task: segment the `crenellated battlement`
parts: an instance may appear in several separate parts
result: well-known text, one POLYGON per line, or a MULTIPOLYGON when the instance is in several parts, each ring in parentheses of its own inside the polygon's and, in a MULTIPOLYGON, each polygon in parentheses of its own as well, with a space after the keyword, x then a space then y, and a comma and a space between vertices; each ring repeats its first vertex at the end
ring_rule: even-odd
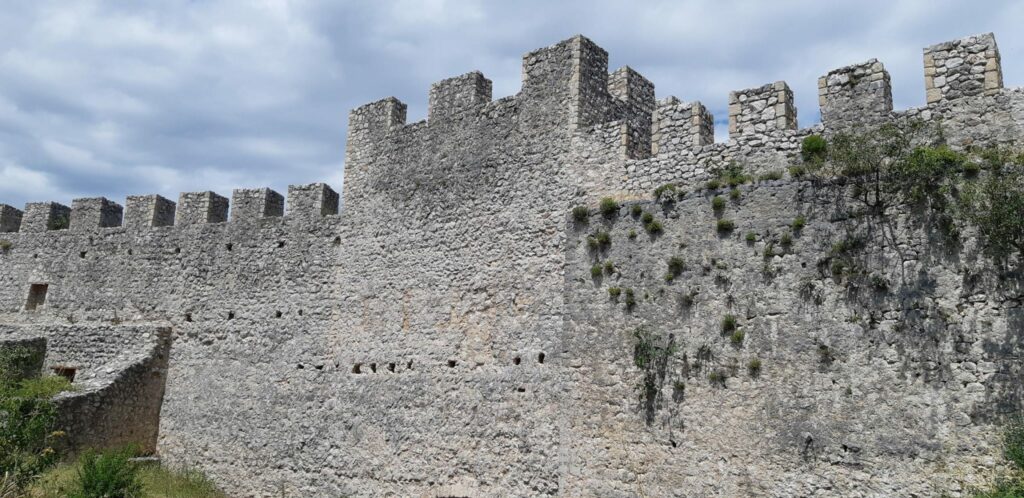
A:
POLYGON ((64 230, 79 232, 108 228, 140 229, 172 226, 183 227, 229 222, 246 223, 268 218, 312 218, 339 214, 339 195, 326 184, 289 185, 286 214, 284 196, 269 188, 234 189, 231 200, 210 191, 181 193, 177 204, 159 195, 127 196, 126 207, 105 198, 85 198, 73 199, 71 208, 56 202, 27 203, 23 211, 5 204, 0 204, 0 232, 14 232, 35 233, 64 230))

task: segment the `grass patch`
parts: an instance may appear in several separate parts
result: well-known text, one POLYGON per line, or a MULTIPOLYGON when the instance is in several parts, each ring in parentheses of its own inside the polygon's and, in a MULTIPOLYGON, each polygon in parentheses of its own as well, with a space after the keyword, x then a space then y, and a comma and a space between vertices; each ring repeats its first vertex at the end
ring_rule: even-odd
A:
POLYGON ((601 277, 603 273, 603 269, 601 264, 594 264, 591 268, 590 272, 593 279, 597 279, 601 277))
POLYGON ((731 314, 726 314, 721 321, 721 329, 722 333, 730 333, 737 330, 738 326, 738 321, 735 315, 731 314))
POLYGON ((780 170, 773 170, 760 175, 759 180, 764 181, 779 180, 783 178, 784 173, 780 170))
POLYGON ((614 263, 610 260, 605 261, 605 262, 603 266, 603 270, 605 274, 610 275, 614 273, 616 269, 614 263))
POLYGON ((636 204, 634 204, 631 208, 631 215, 636 218, 636 217, 640 217, 643 212, 643 211, 640 205, 636 204))
POLYGON ((798 165, 788 167, 788 171, 791 177, 797 179, 803 178, 807 173, 806 167, 798 165))
POLYGON ((745 236, 745 240, 749 243, 754 243, 756 240, 756 236, 755 232, 750 231, 752 232, 747 232, 745 236))
POLYGON ((681 274, 686 268, 685 262, 682 258, 677 256, 672 256, 668 261, 667 265, 668 269, 666 279, 670 281, 681 274))
POLYGON ((617 201, 610 197, 605 197, 600 200, 599 206, 599 210, 605 218, 610 218, 614 217, 618 215, 620 206, 617 201))
POLYGON ((759 377, 762 367, 762 362, 759 358, 755 357, 750 360, 747 364, 747 368, 748 374, 752 377, 759 377))
POLYGON ((736 330, 731 334, 730 339, 731 343, 738 346, 742 344, 745 338, 745 333, 741 330, 736 330))
POLYGON ((661 200, 664 196, 665 200, 673 200, 676 194, 677 190, 676 185, 672 184, 665 184, 658 187, 653 191, 653 195, 655 200, 661 200))
POLYGON ((9 251, 13 246, 13 243, 6 239, 0 239, 0 252, 4 252, 5 253, 9 251))
POLYGON ((589 210, 586 206, 577 206, 572 209, 572 217, 574 221, 578 224, 584 223, 588 220, 589 216, 589 210))
POLYGON ((796 217, 791 223, 791 227, 793 231, 799 231, 803 229, 806 225, 807 220, 805 216, 801 214, 796 217))
POLYGON ((721 219, 716 221, 716 228, 718 232, 723 233, 731 232, 735 228, 735 224, 733 220, 729 219, 721 219))
POLYGON ((737 188, 732 188, 730 191, 729 195, 731 200, 738 200, 741 196, 741 191, 737 188))
POLYGON ((627 310, 631 310, 635 307, 636 303, 635 294, 634 290, 632 288, 628 288, 624 290, 625 294, 625 303, 627 310))
MULTIPOLYGON (((152 498, 227 498, 227 495, 220 491, 206 475, 196 469, 186 469, 174 470, 155 464, 143 464, 135 467, 135 480, 140 486, 140 491, 136 496, 152 498)), ((24 498, 61 498, 81 496, 81 484, 78 475, 83 470, 79 462, 61 465, 42 475, 27 491, 24 498)))
POLYGON ((712 200, 712 207, 714 211, 719 212, 725 208, 726 204, 725 199, 720 196, 715 196, 712 200))
POLYGON ((810 163, 824 161, 827 153, 827 142, 821 135, 811 135, 804 138, 801 145, 801 156, 804 161, 810 163))
POLYGON ((609 287, 608 290, 609 297, 614 300, 618 300, 619 297, 621 293, 621 288, 617 287, 609 287))

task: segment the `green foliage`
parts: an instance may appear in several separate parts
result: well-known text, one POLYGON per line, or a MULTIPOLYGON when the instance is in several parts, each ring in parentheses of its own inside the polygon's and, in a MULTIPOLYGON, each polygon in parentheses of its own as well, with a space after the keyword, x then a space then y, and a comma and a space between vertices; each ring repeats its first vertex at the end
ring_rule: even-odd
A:
POLYGON ((745 240, 749 243, 754 243, 756 240, 756 233, 752 231, 751 232, 747 232, 745 236, 745 240))
POLYGON ((16 487, 22 488, 38 475, 55 464, 59 456, 54 448, 57 439, 64 435, 55 429, 57 414, 52 398, 56 394, 69 388, 68 381, 62 377, 54 376, 16 381, 7 379, 0 382, 0 424, 0 475, 7 475, 16 487))
POLYGON ((760 359, 754 356, 747 364, 747 368, 748 374, 752 377, 759 377, 762 367, 762 363, 760 359))
POLYGON ((730 339, 731 343, 735 345, 739 345, 743 343, 745 337, 745 333, 741 330, 736 330, 731 334, 730 339))
POLYGON ((765 260, 770 259, 775 256, 774 243, 770 241, 766 243, 766 244, 763 250, 762 255, 765 260))
POLYGON ((804 166, 798 165, 793 165, 788 168, 788 172, 792 178, 799 179, 803 177, 807 174, 807 170, 804 166))
POLYGON ((603 273, 602 266, 601 264, 594 264, 591 269, 590 271, 592 278, 596 279, 601 277, 603 273))
POLYGON ((1017 470, 1024 471, 1024 417, 1018 417, 1007 425, 1004 434, 1003 440, 1005 457, 1016 466, 1017 470))
POLYGON ((719 219, 716 223, 716 227, 717 231, 722 232, 728 232, 732 231, 735 227, 735 223, 730 219, 719 219))
POLYGON ((611 237, 608 231, 600 230, 593 234, 593 238, 597 245, 601 249, 607 249, 611 244, 611 237))
POLYGON ((708 373, 707 377, 710 383, 720 387, 724 387, 729 374, 722 369, 716 369, 708 373))
POLYGON ((639 327, 633 330, 634 342, 633 354, 634 364, 643 373, 638 387, 639 393, 639 399, 645 415, 645 419, 648 424, 653 422, 658 399, 661 397, 661 386, 663 385, 668 372, 668 364, 671 357, 679 350, 672 335, 666 339, 644 327, 639 327))
POLYGON ((577 206, 572 209, 572 216, 575 222, 580 223, 586 222, 589 217, 589 210, 586 206, 577 206))
POLYGON ((640 205, 636 204, 634 204, 631 208, 631 215, 635 218, 641 216, 641 215, 643 211, 640 205))
POLYGON ((606 260, 603 266, 604 273, 608 275, 610 275, 614 273, 616 269, 614 263, 610 260, 606 260))
POLYGON ((801 214, 796 217, 791 224, 792 231, 799 231, 803 229, 806 225, 807 220, 805 216, 801 214))
POLYGON ((784 247, 790 247, 793 242, 793 238, 790 232, 786 232, 781 235, 780 240, 780 244, 784 247))
POLYGON ((651 213, 647 212, 643 212, 641 218, 641 222, 645 224, 648 224, 654 221, 654 217, 651 213))
POLYGON ((734 187, 750 181, 750 177, 744 173, 743 167, 738 163, 734 161, 730 161, 727 165, 712 171, 715 175, 715 179, 720 187, 723 184, 734 187))
POLYGON ((668 270, 668 275, 671 275, 673 278, 681 274, 686 268, 685 262, 682 258, 677 256, 674 256, 669 259, 667 264, 668 270))
POLYGON ((965 187, 960 198, 959 216, 976 226, 983 246, 987 254, 1000 262, 1015 252, 1020 256, 1024 256, 1024 174, 1019 168, 1005 169, 1001 167, 991 171, 987 178, 976 181, 965 187))
POLYGON ((726 204, 725 199, 720 196, 714 196, 712 200, 712 207, 715 212, 721 211, 725 208, 726 204))
MULTIPOLYGON (((188 467, 173 469, 153 464, 144 464, 139 466, 137 475, 142 487, 141 496, 156 498, 228 498, 225 494, 219 490, 207 476, 198 470, 188 467)), ((27 496, 33 498, 66 498, 73 492, 81 492, 81 485, 78 476, 81 467, 77 461, 58 466, 42 475, 28 490, 27 496)))
POLYGON ((649 234, 654 235, 661 233, 663 231, 663 227, 660 221, 654 220, 645 224, 644 228, 649 234))
POLYGON ((61 230, 69 228, 69 218, 65 215, 57 215, 48 221, 47 226, 48 230, 61 230))
POLYGON ((720 180, 716 179, 711 179, 713 180, 709 180, 706 184, 706 188, 710 190, 716 190, 720 188, 721 188, 722 183, 720 180))
POLYGON ((735 315, 731 314, 726 314, 721 321, 721 329, 722 333, 730 333, 737 330, 738 326, 738 321, 735 315))
POLYGON ((655 200, 660 200, 664 197, 665 200, 673 200, 677 192, 677 187, 673 184, 665 184, 658 187, 654 190, 653 195, 655 200))
POLYGON ((609 287, 608 289, 609 297, 614 300, 618 299, 621 293, 621 289, 618 287, 609 287))
POLYGON ((599 206, 599 210, 605 218, 611 218, 618 215, 619 210, 620 206, 616 200, 610 197, 605 197, 600 200, 599 206))
POLYGON ((960 172, 967 157, 944 146, 934 147, 915 147, 904 160, 894 161, 890 180, 899 188, 907 199, 913 202, 918 203, 928 200, 941 203, 944 197, 942 187, 955 173, 960 172))
POLYGON ((5 253, 9 251, 13 246, 13 243, 6 239, 0 239, 0 252, 4 252, 5 253))
POLYGON ((783 178, 784 173, 780 170, 774 170, 761 174, 758 180, 762 181, 779 180, 783 178))
POLYGON ((633 240, 637 237, 637 234, 635 230, 633 229, 631 229, 628 233, 627 235, 628 239, 633 240))
POLYGON ((627 310, 631 310, 635 307, 636 303, 635 294, 633 288, 628 288, 624 290, 625 294, 625 303, 627 310))
POLYGON ((730 199, 735 200, 733 201, 738 200, 741 196, 741 191, 737 188, 732 188, 729 193, 730 199))
POLYGON ((825 159, 828 147, 825 139, 819 135, 810 135, 803 139, 801 147, 801 156, 804 161, 811 163, 824 161, 825 159))
POLYGON ((92 450, 87 450, 79 457, 78 464, 77 488, 68 495, 72 498, 133 498, 142 496, 142 484, 138 476, 139 470, 138 465, 130 460, 137 452, 132 448, 123 449, 99 453, 92 450))

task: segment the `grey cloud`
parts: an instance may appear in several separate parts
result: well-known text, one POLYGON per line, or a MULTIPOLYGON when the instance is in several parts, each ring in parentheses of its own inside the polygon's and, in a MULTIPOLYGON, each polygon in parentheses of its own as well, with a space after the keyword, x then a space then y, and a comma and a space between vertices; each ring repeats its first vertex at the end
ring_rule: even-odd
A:
POLYGON ((72 197, 102 195, 120 201, 128 194, 159 193, 174 199, 179 191, 212 189, 226 195, 235 187, 269 186, 283 192, 289 183, 325 181, 340 189, 347 110, 392 94, 410 104, 410 119, 423 119, 430 82, 479 68, 494 81, 495 97, 516 93, 520 84, 520 55, 581 32, 609 50, 612 68, 628 64, 655 81, 659 97, 673 94, 685 100, 702 100, 724 124, 727 92, 784 79, 794 88, 802 126, 817 121, 816 78, 830 69, 877 56, 892 73, 897 108, 923 103, 922 46, 979 32, 994 31, 1001 46, 1006 84, 1019 86, 1024 70, 1024 37, 1013 24, 1024 16, 1024 7, 1012 1, 974 3, 946 1, 778 2, 613 2, 604 0, 552 2, 428 1, 359 2, 242 0, 201 2, 17 2, 0 13, 0 104, 0 202, 16 205, 35 200, 70 202, 72 197))

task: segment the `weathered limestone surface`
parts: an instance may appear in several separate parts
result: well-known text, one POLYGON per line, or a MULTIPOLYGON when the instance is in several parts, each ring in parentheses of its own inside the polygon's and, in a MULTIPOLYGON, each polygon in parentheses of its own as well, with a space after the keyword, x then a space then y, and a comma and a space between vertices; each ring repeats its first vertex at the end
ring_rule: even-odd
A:
MULTIPOLYGON (((157 449, 166 463, 196 465, 239 496, 418 496, 871 496, 956 494, 1000 470, 996 440, 1001 415, 1021 408, 1020 368, 1009 359, 1021 356, 1021 276, 999 280, 971 245, 945 255, 907 211, 891 213, 901 229, 889 239, 872 238, 873 267, 892 282, 890 293, 850 299, 848 286, 820 274, 817 264, 824 248, 846 228, 833 194, 791 179, 743 187, 742 198, 726 211, 740 225, 731 235, 719 237, 706 193, 691 193, 673 206, 642 204, 666 224, 663 236, 650 238, 625 210, 617 217, 591 216, 588 227, 576 227, 567 212, 609 194, 621 200, 649 198, 651 189, 670 182, 689 190, 710 178, 711 170, 735 160, 754 173, 784 169, 799 155, 800 139, 812 133, 832 133, 856 123, 914 119, 939 123, 952 146, 1021 143, 1024 91, 1003 89, 947 97, 919 109, 892 112, 884 70, 874 64, 825 76, 822 125, 798 130, 792 95, 784 81, 737 93, 732 140, 714 144, 712 116, 701 104, 655 98, 653 84, 628 67, 609 74, 606 51, 579 35, 523 56, 523 88, 517 95, 491 101, 491 83, 479 72, 445 80, 431 87, 428 120, 406 124, 406 106, 395 97, 368 104, 350 112, 343 196, 322 184, 291 186, 286 197, 265 188, 240 189, 229 199, 212 192, 184 193, 176 203, 158 196, 129 197, 122 225, 119 206, 101 198, 71 204, 33 203, 22 212, 0 205, 0 228, 12 247, 0 254, 0 330, 46 336, 55 352, 110 363, 112 376, 162 370, 158 353, 163 329, 171 335, 162 404, 153 383, 143 388, 160 412, 157 449), (672 333, 682 349, 666 368, 685 386, 681 397, 639 407, 631 331, 642 324, 659 333, 672 333), (593 257, 581 240, 606 223, 613 239, 606 255, 620 270, 595 283, 590 274, 593 257), (785 253, 763 260, 763 246, 800 212, 811 222, 785 253), (735 313, 748 337, 735 347, 715 329, 724 313, 735 313), (634 288, 638 303, 630 313, 608 298, 609 285, 634 288), (665 261, 674 254, 690 267, 670 285, 664 281, 665 261), (699 349, 702 365, 729 373, 723 386, 712 385, 694 362, 699 349), (761 376, 749 377, 743 368, 754 355, 764 361, 761 376), (26 298, 46 284, 45 300, 29 311, 26 298), (134 360, 121 362, 108 345, 117 343, 134 360), (685 311, 677 303, 691 289, 698 292, 685 311), (739 238, 749 230, 758 234, 752 246, 739 238)), ((131 396, 111 395, 100 406, 118 406, 131 396)), ((129 437, 151 437, 148 426, 129 437)))

